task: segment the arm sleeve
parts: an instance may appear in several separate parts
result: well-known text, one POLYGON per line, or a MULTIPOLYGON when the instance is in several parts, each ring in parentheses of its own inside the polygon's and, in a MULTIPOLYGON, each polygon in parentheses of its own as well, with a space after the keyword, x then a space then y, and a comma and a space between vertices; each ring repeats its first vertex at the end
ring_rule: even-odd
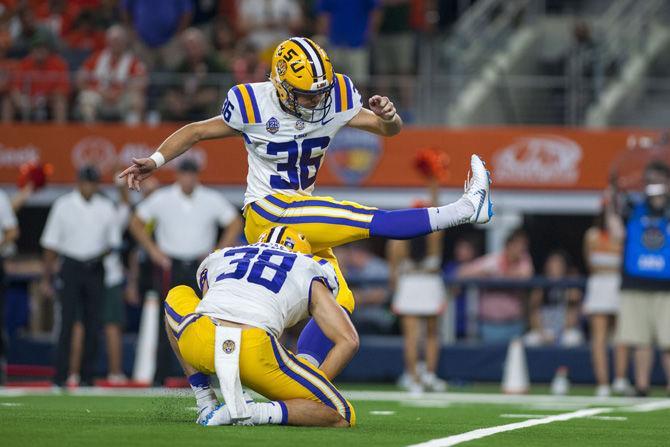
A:
POLYGON ((209 289, 208 276, 208 265, 211 255, 211 254, 205 258, 200 265, 197 270, 196 275, 196 281, 198 285, 200 291, 202 291, 205 283, 209 289))
POLYGON ((323 259, 318 260, 313 258, 312 260, 313 279, 320 279, 326 287, 330 289, 335 297, 339 291, 339 282, 335 270, 332 265, 323 259))
POLYGON ((245 124, 243 120, 240 103, 242 103, 242 97, 238 87, 236 86, 229 90, 222 106, 221 115, 226 123, 232 128, 241 132, 245 132, 245 124))
POLYGON ((59 251, 60 247, 61 231, 62 227, 61 218, 61 207, 58 201, 56 201, 53 206, 48 216, 40 241, 41 247, 55 251, 59 251))
POLYGON ((226 249, 217 250, 207 256, 202 262, 198 268, 196 274, 196 281, 198 285, 200 291, 202 291, 205 283, 209 289, 209 282, 208 278, 209 272, 209 267, 213 259, 222 255, 222 253, 225 253, 226 249))
POLYGON ((13 210, 10 202, 7 196, 4 192, 0 192, 0 227, 4 230, 16 228, 18 224, 16 216, 13 210))
MULTIPOLYGON (((335 110, 340 110, 339 114, 342 118, 344 122, 348 122, 358 114, 363 106, 361 95, 351 79, 345 75, 341 75, 344 80, 344 85, 337 92, 333 91, 333 99, 335 110), (348 95, 351 95, 351 105, 350 109, 346 99, 348 95), (337 101, 341 102, 338 109, 337 101)), ((338 85, 335 85, 334 89, 338 89, 338 85)))

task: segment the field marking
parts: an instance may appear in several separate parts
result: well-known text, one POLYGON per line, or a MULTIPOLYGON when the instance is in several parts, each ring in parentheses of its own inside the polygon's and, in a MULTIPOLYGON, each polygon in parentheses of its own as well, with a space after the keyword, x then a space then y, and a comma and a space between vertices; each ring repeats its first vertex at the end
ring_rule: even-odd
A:
POLYGON ((12 402, 2 402, 1 404, 0 402, 0 406, 9 407, 16 407, 24 405, 22 403, 12 402))
POLYGON ((636 412, 648 412, 661 410, 670 408, 670 399, 665 399, 660 401, 648 402, 644 403, 632 406, 632 407, 620 409, 623 411, 636 412))
POLYGON ((403 406, 419 408, 444 408, 451 407, 453 404, 449 402, 441 401, 434 401, 429 400, 425 401, 413 401, 401 402, 402 407, 403 406))
POLYGON ((393 411, 387 410, 373 410, 368 412, 370 413, 368 414, 375 415, 386 416, 393 415, 397 412, 393 411))
MULTIPOLYGON (((548 416, 547 414, 513 414, 505 413, 498 416, 502 418, 525 419, 537 419, 542 418, 548 416)), ((586 418, 589 419, 602 420, 609 421, 625 421, 629 418, 621 416, 591 416, 586 418)))
POLYGON ((478 429, 468 432, 432 440, 423 443, 415 444, 408 447, 447 447, 505 432, 522 429, 535 426, 542 425, 579 418, 583 418, 613 411, 613 408, 590 408, 568 413, 558 414, 536 419, 531 419, 520 422, 478 429))
POLYGON ((592 396, 565 396, 543 395, 516 395, 485 393, 457 393, 453 392, 437 393, 427 393, 418 397, 407 392, 395 391, 350 391, 344 390, 343 394, 350 400, 357 401, 393 401, 406 403, 431 401, 436 402, 447 402, 457 404, 476 404, 476 403, 512 406, 521 405, 564 405, 573 407, 564 409, 580 409, 584 407, 595 405, 608 406, 626 406, 655 401, 668 401, 667 398, 619 397, 596 398, 592 396))

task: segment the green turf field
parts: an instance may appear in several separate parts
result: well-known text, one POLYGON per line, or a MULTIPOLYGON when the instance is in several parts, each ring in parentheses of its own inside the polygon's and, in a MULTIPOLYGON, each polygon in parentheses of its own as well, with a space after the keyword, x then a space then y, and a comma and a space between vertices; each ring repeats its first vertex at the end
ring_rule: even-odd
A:
MULTIPOLYGON (((194 400, 185 392, 166 396, 164 392, 130 396, 110 395, 109 391, 84 391, 87 395, 42 394, 30 395, 11 390, 0 391, 0 446, 49 446, 53 445, 94 447, 117 446, 222 446, 316 446, 320 447, 387 446, 405 446, 465 433, 479 429, 542 419, 554 415, 578 414, 573 419, 517 429, 462 443, 469 446, 657 446, 670 445, 670 398, 645 399, 615 398, 597 400, 589 396, 571 396, 560 398, 545 395, 515 396, 475 393, 458 393, 428 394, 421 398, 410 399, 403 393, 385 390, 367 391, 357 387, 348 392, 356 408, 359 424, 353 429, 309 429, 271 426, 247 427, 201 427, 194 423, 194 400)), ((452 440, 433 441, 432 446, 462 444, 452 440)))

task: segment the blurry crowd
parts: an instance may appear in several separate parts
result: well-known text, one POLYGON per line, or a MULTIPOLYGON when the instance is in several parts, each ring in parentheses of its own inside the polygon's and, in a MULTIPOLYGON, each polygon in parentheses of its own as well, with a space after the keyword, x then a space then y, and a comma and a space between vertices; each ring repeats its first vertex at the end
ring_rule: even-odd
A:
MULTIPOLYGON (((228 88, 238 83, 257 82, 267 80, 272 52, 279 42, 294 35, 310 36, 327 49, 337 71, 346 73, 360 86, 365 87, 369 75, 412 76, 416 71, 417 33, 430 31, 440 23, 439 11, 443 10, 442 23, 454 20, 456 12, 435 0, 72 0, 0 0, 0 97, 2 121, 51 121, 55 122, 112 120, 134 124, 145 121, 202 119, 215 115, 228 88)), ((407 96, 403 89, 396 94, 407 96)))
POLYGON ((452 255, 443 256, 444 242, 436 234, 412 241, 388 241, 376 254, 367 241, 335 249, 345 276, 350 280, 358 303, 353 318, 359 331, 372 334, 401 332, 405 340, 405 373, 401 381, 411 392, 427 389, 441 390, 442 385, 436 374, 441 340, 476 340, 488 344, 503 344, 518 339, 531 347, 552 346, 575 348, 590 344, 593 371, 597 382, 596 395, 605 397, 613 391, 621 394, 634 392, 627 378, 629 358, 634 358, 635 390, 641 397, 648 394, 655 347, 659 347, 670 390, 670 218, 670 167, 665 163, 652 161, 644 169, 642 193, 619 193, 613 184, 604 194, 602 212, 583 235, 582 250, 585 271, 580 272, 573 257, 561 248, 551 250, 540 259, 532 252, 529 233, 521 227, 508 233, 501 251, 481 254, 481 240, 475 233, 462 235, 454 241, 452 255), (610 376, 609 345, 614 347, 613 372, 610 376), (418 362, 422 350, 425 362, 418 362))
MULTIPOLYGON (((564 250, 566 240, 544 251, 533 252, 533 234, 520 227, 509 232, 500 251, 484 252, 484 233, 476 228, 436 233, 411 241, 366 240, 333 249, 356 298, 355 325, 362 335, 403 335, 406 371, 402 382, 409 390, 444 390, 445 383, 436 375, 442 343, 458 341, 503 344, 519 338, 528 346, 583 347, 589 342, 599 395, 633 390, 627 379, 629 357, 635 359, 636 389, 642 396, 648 391, 654 346, 661 347, 666 370, 670 376, 670 248, 670 169, 665 163, 653 162, 646 167, 644 188, 639 194, 618 193, 613 185, 604 195, 602 212, 582 235, 583 263, 564 250), (609 346, 614 345, 613 374, 609 369, 609 346)), ((15 312, 3 318, 13 339, 28 327, 32 336, 50 331, 57 340, 56 384, 91 383, 97 357, 100 329, 105 332, 108 378, 111 383, 124 383, 122 344, 124 334, 138 332, 141 311, 147 300, 163 298, 171 287, 183 283, 197 289, 195 273, 201 260, 215 248, 242 244, 241 214, 218 192, 199 184, 199 165, 189 157, 179 162, 173 183, 162 187, 153 177, 144 182, 141 196, 132 201, 125 184, 117 184, 117 192, 107 197, 99 187, 100 174, 93 165, 80 168, 76 188, 54 201, 39 237, 41 259, 34 262, 32 271, 18 271, 11 250, 21 230, 15 216, 33 192, 30 183, 11 199, 0 194, 1 253, 14 274, 37 274, 24 299, 30 301, 30 318, 42 321, 37 324, 21 324, 23 320, 12 306, 0 306, 15 312)), ((161 330, 154 384, 161 385, 171 372, 172 355, 161 330)), ((437 183, 431 184, 431 203, 420 202, 423 207, 437 202, 437 183)), ((0 345, 0 359, 8 352, 0 345)))

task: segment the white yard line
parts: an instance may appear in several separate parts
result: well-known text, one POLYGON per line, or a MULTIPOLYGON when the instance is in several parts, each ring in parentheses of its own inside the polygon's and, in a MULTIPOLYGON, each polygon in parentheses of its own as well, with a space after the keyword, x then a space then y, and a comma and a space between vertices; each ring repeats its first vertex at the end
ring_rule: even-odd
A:
POLYGON ((536 419, 531 419, 520 422, 492 427, 478 429, 468 432, 443 438, 431 440, 426 442, 412 445, 408 447, 447 447, 505 432, 522 429, 539 425, 543 425, 568 420, 593 416, 604 413, 611 412, 613 408, 590 408, 568 413, 558 414, 536 419))
POLYGON ((542 395, 515 395, 484 393, 458 393, 454 392, 438 393, 425 393, 419 396, 414 395, 407 392, 395 391, 350 391, 344 390, 343 394, 350 400, 357 401, 394 401, 406 403, 413 402, 445 402, 463 404, 475 404, 480 403, 485 404, 514 405, 571 405, 575 407, 563 409, 579 409, 590 405, 609 406, 633 405, 653 401, 667 401, 667 398, 610 397, 604 398, 597 398, 593 396, 564 396, 542 395))
POLYGON ((670 408, 670 399, 665 399, 660 401, 648 402, 644 403, 632 406, 632 407, 620 409, 622 411, 637 412, 648 412, 661 410, 670 408))
MULTIPOLYGON (((511 414, 505 413, 498 416, 502 418, 523 419, 538 419, 546 417, 551 415, 543 414, 511 414)), ((627 417, 619 416, 591 416, 586 418, 589 419, 601 420, 610 421, 624 421, 628 419, 627 417)))

